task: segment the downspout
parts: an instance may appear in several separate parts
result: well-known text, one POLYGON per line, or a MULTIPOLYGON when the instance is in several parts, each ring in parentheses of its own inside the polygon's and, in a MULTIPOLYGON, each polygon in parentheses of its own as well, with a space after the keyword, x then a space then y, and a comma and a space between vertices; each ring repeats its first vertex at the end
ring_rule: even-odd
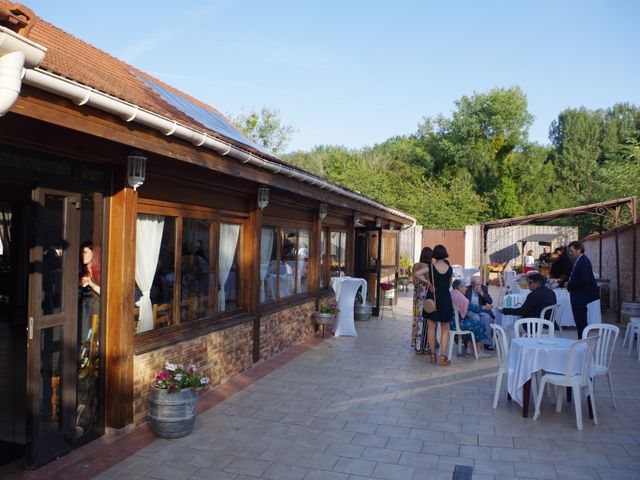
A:
POLYGON ((20 95, 23 72, 23 68, 33 68, 40 64, 46 52, 46 48, 35 43, 4 27, 0 27, 0 116, 6 114, 14 105, 20 95))

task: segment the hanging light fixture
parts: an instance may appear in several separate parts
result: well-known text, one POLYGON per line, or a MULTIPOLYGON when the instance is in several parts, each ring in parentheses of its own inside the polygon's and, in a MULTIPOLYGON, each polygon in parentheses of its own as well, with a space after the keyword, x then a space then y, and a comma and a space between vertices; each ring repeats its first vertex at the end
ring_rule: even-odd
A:
POLYGON ((326 218, 327 214, 327 204, 325 203, 320 203, 319 206, 319 218, 320 220, 324 220, 326 218))
POLYGON ((394 230, 396 226, 397 225, 393 222, 390 222, 389 225, 389 230, 394 230))
POLYGON ((146 164, 147 158, 141 151, 133 150, 127 157, 127 184, 134 189, 134 191, 144 183, 146 174, 146 164))
POLYGON ((258 206, 261 210, 263 209, 268 205, 269 201, 269 189, 265 187, 259 187, 258 190, 258 198, 257 200, 258 206))
POLYGON ((380 217, 376 217, 375 222, 376 229, 377 227, 378 229, 381 225, 381 219, 380 217))
POLYGON ((353 216, 354 225, 359 225, 361 220, 361 215, 359 211, 354 211, 353 216))

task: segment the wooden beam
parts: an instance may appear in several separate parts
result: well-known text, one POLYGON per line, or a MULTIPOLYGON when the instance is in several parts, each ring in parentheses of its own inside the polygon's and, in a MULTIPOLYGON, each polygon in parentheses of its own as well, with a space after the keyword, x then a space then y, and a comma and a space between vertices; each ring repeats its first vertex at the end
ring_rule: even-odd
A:
POLYGON ((219 155, 210 150, 200 148, 173 137, 164 136, 152 129, 136 124, 128 124, 118 117, 87 107, 79 107, 65 99, 25 85, 12 113, 56 125, 103 139, 181 161, 198 165, 233 176, 277 188, 329 204, 360 211, 364 214, 379 216, 406 225, 408 220, 340 195, 306 184, 294 179, 267 171, 248 164, 244 164, 232 158, 219 155))
POLYGON ((108 214, 108 285, 102 290, 106 297, 106 328, 105 371, 106 377, 106 410, 105 414, 106 426, 114 428, 122 428, 133 422, 133 341, 134 325, 133 316, 135 265, 135 252, 136 206, 137 194, 130 188, 123 188, 125 181, 124 167, 115 170, 108 214))

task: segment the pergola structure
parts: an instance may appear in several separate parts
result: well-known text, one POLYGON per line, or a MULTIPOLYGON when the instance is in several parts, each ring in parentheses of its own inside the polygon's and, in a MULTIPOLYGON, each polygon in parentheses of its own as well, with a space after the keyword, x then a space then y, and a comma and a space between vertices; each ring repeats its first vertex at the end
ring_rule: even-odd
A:
MULTIPOLYGON (((637 197, 629 197, 542 213, 485 222, 480 224, 481 273, 485 275, 485 262, 488 230, 521 225, 542 223, 557 219, 582 215, 595 215, 599 217, 599 231, 600 235, 599 246, 599 255, 602 259, 602 235, 605 219, 612 220, 615 233, 616 279, 618 285, 620 285, 620 264, 618 228, 626 224, 633 225, 632 242, 633 242, 632 257, 633 266, 632 271, 632 301, 636 302, 636 288, 637 276, 636 272, 637 258, 637 197), (629 209, 630 221, 621 223, 621 214, 625 206, 629 209)), ((621 304, 621 289, 617 288, 617 302, 619 308, 621 304)), ((602 274, 602 262, 600 262, 599 271, 600 277, 602 274)))

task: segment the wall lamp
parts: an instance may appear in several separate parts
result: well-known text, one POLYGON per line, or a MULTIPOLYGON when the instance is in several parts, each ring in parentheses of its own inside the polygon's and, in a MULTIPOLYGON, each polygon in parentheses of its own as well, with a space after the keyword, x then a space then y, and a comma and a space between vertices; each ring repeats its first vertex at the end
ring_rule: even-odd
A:
POLYGON ((265 208, 268 205, 269 201, 269 189, 265 187, 259 187, 258 190, 258 196, 257 200, 258 206, 261 210, 265 208))
POLYGON ((327 204, 325 203, 320 203, 319 206, 319 218, 320 220, 324 220, 326 217, 328 212, 327 211, 327 204))
POLYGON ((377 228, 381 227, 381 219, 380 217, 376 217, 375 222, 375 227, 377 228))
POLYGON ((146 174, 146 164, 147 158, 142 151, 133 150, 127 157, 127 184, 134 189, 134 191, 144 183, 146 174))
POLYGON ((359 225, 361 221, 361 215, 359 211, 354 211, 353 216, 354 225, 359 225))

